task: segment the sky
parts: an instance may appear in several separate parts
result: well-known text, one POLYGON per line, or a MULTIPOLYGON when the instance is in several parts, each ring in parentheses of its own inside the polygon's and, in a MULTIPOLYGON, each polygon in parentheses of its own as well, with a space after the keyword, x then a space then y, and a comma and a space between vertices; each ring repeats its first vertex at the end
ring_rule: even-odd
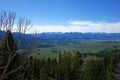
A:
POLYGON ((120 0, 0 0, 0 11, 4 10, 8 11, 12 11, 16 12, 17 16, 24 16, 29 19, 30 19, 32 24, 33 24, 33 28, 27 33, 40 32, 84 32, 100 32, 115 33, 119 33, 120 31, 120 0))

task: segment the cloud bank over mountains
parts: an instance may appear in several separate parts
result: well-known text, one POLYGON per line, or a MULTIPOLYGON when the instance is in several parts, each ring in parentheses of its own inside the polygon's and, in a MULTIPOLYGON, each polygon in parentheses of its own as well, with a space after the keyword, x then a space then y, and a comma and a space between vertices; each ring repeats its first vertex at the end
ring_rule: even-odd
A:
POLYGON ((81 33, 90 32, 96 33, 100 32, 103 33, 101 32, 112 33, 120 33, 120 22, 112 22, 100 21, 96 22, 92 21, 72 21, 68 23, 68 26, 60 25, 33 25, 33 28, 29 31, 27 32, 29 33, 38 32, 36 33, 49 32, 83 32, 81 33))

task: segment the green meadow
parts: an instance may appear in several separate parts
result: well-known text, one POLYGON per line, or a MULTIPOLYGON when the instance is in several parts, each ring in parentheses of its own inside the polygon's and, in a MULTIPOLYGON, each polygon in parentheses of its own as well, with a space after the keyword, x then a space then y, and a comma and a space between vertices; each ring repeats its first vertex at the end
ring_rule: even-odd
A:
POLYGON ((54 58, 56 57, 56 59, 61 51, 62 55, 64 52, 64 51, 72 53, 76 53, 74 52, 78 51, 83 54, 88 53, 95 53, 101 51, 102 51, 108 48, 112 48, 112 47, 120 45, 120 40, 74 40, 72 41, 52 41, 52 43, 50 42, 45 42, 43 43, 49 46, 47 47, 39 48, 35 54, 34 52, 34 56, 38 58, 40 57, 45 58, 49 57, 54 58), (51 45, 53 46, 50 46, 51 45))

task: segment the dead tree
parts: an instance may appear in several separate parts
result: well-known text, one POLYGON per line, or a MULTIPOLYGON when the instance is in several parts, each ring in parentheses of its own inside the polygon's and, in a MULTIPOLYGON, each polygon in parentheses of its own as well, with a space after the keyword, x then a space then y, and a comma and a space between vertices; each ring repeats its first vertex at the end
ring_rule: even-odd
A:
MULTIPOLYGON (((0 30, 2 30, 6 32, 8 31, 12 32, 12 31, 14 28, 15 26, 17 29, 18 34, 19 32, 17 46, 19 47, 21 43, 23 37, 26 32, 26 31, 30 29, 32 25, 31 26, 30 20, 27 19, 23 17, 20 17, 18 20, 18 21, 19 22, 15 21, 16 20, 16 16, 15 12, 10 12, 2 11, 0 14, 0 30), (16 23, 14 22, 18 22, 16 23)), ((28 55, 25 56, 23 60, 22 60, 20 65, 16 68, 11 70, 11 71, 8 72, 7 69, 8 71, 9 66, 14 58, 20 53, 20 51, 16 49, 11 51, 9 43, 8 38, 5 39, 7 39, 6 43, 7 41, 6 45, 7 43, 7 49, 9 49, 5 52, 8 53, 8 56, 6 60, 7 60, 6 64, 1 66, 0 64, 0 70, 2 70, 2 72, 0 76, 0 80, 4 80, 4 79, 8 78, 9 75, 13 74, 21 69, 22 69, 29 59, 29 58, 31 54, 31 50, 28 55)), ((0 47, 2 47, 2 42, 3 42, 1 38, 0 39, 0 47)), ((5 53, 0 50, 0 55, 4 54, 5 53)), ((8 37, 7 35, 6 37, 8 37)), ((35 39, 34 37, 33 39, 35 39)), ((35 35, 34 36, 35 38, 35 35)))

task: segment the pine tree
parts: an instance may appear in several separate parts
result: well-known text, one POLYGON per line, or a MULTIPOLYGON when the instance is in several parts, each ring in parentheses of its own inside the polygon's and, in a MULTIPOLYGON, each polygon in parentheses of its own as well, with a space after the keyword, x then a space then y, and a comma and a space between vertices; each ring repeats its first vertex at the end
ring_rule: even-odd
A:
POLYGON ((59 65, 61 62, 61 52, 60 50, 59 57, 59 65))
POLYGON ((84 69, 84 80, 97 80, 95 79, 100 80, 106 80, 106 69, 104 63, 100 60, 101 61, 96 60, 98 61, 93 61, 87 65, 84 69))
POLYGON ((52 77, 51 66, 51 60, 49 56, 46 63, 46 66, 47 70, 46 70, 49 77, 52 77))
POLYGON ((108 63, 107 74, 107 80, 113 80, 113 69, 116 61, 116 57, 114 55, 110 60, 109 65, 108 63))
POLYGON ((12 34, 10 30, 9 29, 6 33, 4 41, 2 43, 2 50, 4 53, 4 55, 9 56, 9 54, 14 54, 18 49, 17 50, 17 45, 12 34))
POLYGON ((73 62, 72 65, 72 71, 73 75, 72 78, 73 79, 79 80, 81 77, 82 66, 83 62, 81 54, 78 52, 76 52, 73 57, 72 62, 73 62))
POLYGON ((64 53, 63 59, 64 67, 63 65, 64 71, 64 76, 65 80, 71 80, 72 72, 72 54, 68 52, 64 53))
POLYGON ((49 80, 49 78, 45 70, 45 68, 42 68, 40 74, 40 79, 38 80, 49 80))

